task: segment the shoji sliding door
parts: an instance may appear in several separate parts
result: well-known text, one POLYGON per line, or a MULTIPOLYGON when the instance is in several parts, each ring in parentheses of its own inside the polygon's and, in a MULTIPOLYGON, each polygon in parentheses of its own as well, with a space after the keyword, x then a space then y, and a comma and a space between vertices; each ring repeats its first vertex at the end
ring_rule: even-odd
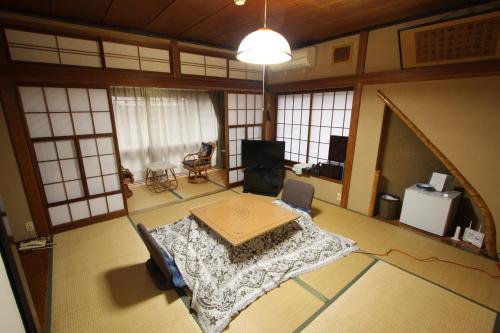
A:
POLYGON ((38 176, 38 185, 44 194, 43 200, 51 223, 52 231, 67 229, 121 215, 126 213, 124 197, 122 191, 119 170, 119 157, 107 89, 54 87, 20 86, 19 91, 29 137, 30 137, 32 154, 38 176))
POLYGON ((252 140, 262 140, 263 104, 262 95, 258 94, 234 93, 227 93, 226 104, 226 117, 227 121, 226 134, 227 159, 226 163, 228 170, 228 176, 227 183, 231 186, 244 180, 244 170, 242 166, 242 161, 241 140, 247 139, 252 140))

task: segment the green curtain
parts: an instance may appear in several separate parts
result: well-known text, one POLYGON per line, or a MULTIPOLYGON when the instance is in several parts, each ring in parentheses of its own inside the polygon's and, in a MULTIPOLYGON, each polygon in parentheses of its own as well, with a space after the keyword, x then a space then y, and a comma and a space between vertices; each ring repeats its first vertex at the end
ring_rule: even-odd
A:
POLYGON ((210 91, 209 93, 215 112, 217 120, 218 126, 217 153, 216 158, 216 166, 219 168, 225 168, 225 138, 224 103, 224 92, 210 91))

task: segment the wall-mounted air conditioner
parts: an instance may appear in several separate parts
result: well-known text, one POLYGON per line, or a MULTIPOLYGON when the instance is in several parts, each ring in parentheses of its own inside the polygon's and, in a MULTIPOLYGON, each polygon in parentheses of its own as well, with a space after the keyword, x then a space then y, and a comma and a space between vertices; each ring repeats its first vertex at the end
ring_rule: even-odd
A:
POLYGON ((287 62, 279 64, 271 65, 269 67, 271 70, 276 72, 281 71, 292 69, 296 69, 310 67, 314 66, 316 62, 316 47, 308 47, 306 48, 300 49, 292 51, 292 59, 287 62))

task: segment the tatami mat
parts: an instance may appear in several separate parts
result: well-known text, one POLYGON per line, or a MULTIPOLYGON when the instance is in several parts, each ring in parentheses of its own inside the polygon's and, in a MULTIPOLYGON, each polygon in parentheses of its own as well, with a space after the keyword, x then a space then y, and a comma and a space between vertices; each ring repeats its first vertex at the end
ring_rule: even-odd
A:
POLYGON ((175 291, 161 291, 156 289, 146 269, 144 263, 149 256, 142 242, 125 217, 54 235, 55 246, 54 250, 52 280, 52 332, 74 333, 85 332, 199 332, 198 326, 175 291))
POLYGON ((352 254, 344 258, 319 269, 300 276, 300 279, 329 299, 334 296, 343 288, 347 285, 368 266, 375 260, 365 255, 352 254))
POLYGON ((378 262, 370 269, 352 286, 307 326, 302 332, 450 332, 491 332, 496 318, 496 313, 406 272, 383 262, 378 262))
POLYGON ((134 194, 129 198, 127 200, 128 209, 130 213, 154 207, 179 200, 179 198, 169 191, 157 193, 150 191, 146 185, 134 185, 129 187, 134 194))
MULTIPOLYGON (((398 331, 467 330, 477 332, 492 330, 495 313, 453 293, 381 261, 372 266, 375 259, 363 254, 352 254, 336 262, 287 282, 254 302, 231 322, 228 332, 290 332, 311 321, 305 330, 316 332, 333 331, 362 331, 385 330, 398 331)), ((175 291, 160 291, 155 288, 146 270, 144 263, 148 257, 147 251, 128 219, 123 217, 55 235, 52 283, 52 332, 199 332, 199 328, 184 303, 175 291)), ((380 252, 392 247, 404 250, 420 257, 434 255, 489 270, 497 275, 493 261, 460 250, 408 230, 399 228, 340 208, 318 200, 313 200, 314 221, 322 228, 356 240, 363 250, 380 252)), ((500 283, 482 274, 441 263, 420 263, 400 255, 381 258, 457 293, 497 310, 500 306, 500 283)), ((130 214, 134 223, 143 223, 149 228, 173 222, 189 214, 191 208, 207 203, 238 196, 242 187, 188 199, 177 199, 130 214)), ((262 196, 264 200, 272 201, 276 198, 262 196)))
POLYGON ((208 172, 209 180, 223 187, 227 186, 226 185, 226 183, 227 171, 223 169, 214 169, 208 172))
MULTIPOLYGON (((392 248, 403 250, 418 257, 424 257, 437 256, 443 259, 454 261, 466 265, 481 268, 495 275, 499 273, 495 261, 459 249, 405 228, 401 228, 318 200, 313 200, 313 208, 315 212, 314 221, 319 227, 347 237, 356 241, 362 250, 380 253, 392 248)), ((475 271, 448 264, 437 262, 420 262, 403 255, 395 253, 383 259, 433 282, 499 311, 500 307, 500 283, 485 274, 475 271)))
POLYGON ((194 199, 178 202, 178 203, 142 213, 132 215, 131 217, 134 223, 143 223, 148 228, 152 228, 160 225, 172 223, 179 219, 188 215, 191 208, 208 203, 238 196, 238 194, 228 190, 194 199))
POLYGON ((172 190, 183 199, 202 195, 205 194, 213 193, 217 191, 223 190, 223 187, 208 181, 203 183, 195 184, 197 183, 191 183, 188 181, 188 177, 178 177, 178 187, 172 190))
POLYGON ((279 287, 271 291, 257 300, 244 310, 236 317, 232 321, 228 327, 227 332, 235 333, 238 332, 271 332, 276 333, 281 332, 285 333, 294 331, 297 328, 309 317, 322 306, 324 303, 300 286, 292 281, 287 281, 279 287))

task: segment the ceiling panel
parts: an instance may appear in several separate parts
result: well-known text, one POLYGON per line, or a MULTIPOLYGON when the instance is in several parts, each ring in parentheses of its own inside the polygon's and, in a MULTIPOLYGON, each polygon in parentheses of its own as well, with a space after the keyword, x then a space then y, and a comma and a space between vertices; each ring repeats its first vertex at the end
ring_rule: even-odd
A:
POLYGON ((169 36, 177 37, 187 30, 223 9, 229 6, 234 6, 233 0, 211 0, 207 1, 191 0, 177 0, 170 6, 145 28, 148 31, 160 33, 169 36))
POLYGON ((113 0, 93 0, 79 1, 57 0, 52 0, 53 5, 52 10, 52 16, 59 17, 77 19, 81 21, 96 23, 101 23, 101 22, 113 0))
POLYGON ((175 0, 150 0, 146 1, 128 0, 121 0, 119 1, 113 1, 103 21, 104 24, 107 24, 137 29, 142 29, 144 28, 172 4, 175 0), (130 13, 134 13, 134 15, 130 15, 130 13))
POLYGON ((49 15, 51 14, 51 0, 0 0, 0 6, 8 9, 19 10, 25 11, 29 13, 33 13, 49 15))
MULTIPOLYGON (((235 49, 245 35, 262 26, 264 0, 247 0, 244 6, 236 6, 232 0, 10 0, 0 0, 0 7, 29 13, 68 19, 76 19, 80 21, 155 33, 167 37, 235 49)), ((410 18, 444 12, 476 4, 491 2, 486 0, 353 0, 268 0, 268 26, 283 34, 289 41, 292 47, 296 48, 376 26, 380 26, 410 18)))

